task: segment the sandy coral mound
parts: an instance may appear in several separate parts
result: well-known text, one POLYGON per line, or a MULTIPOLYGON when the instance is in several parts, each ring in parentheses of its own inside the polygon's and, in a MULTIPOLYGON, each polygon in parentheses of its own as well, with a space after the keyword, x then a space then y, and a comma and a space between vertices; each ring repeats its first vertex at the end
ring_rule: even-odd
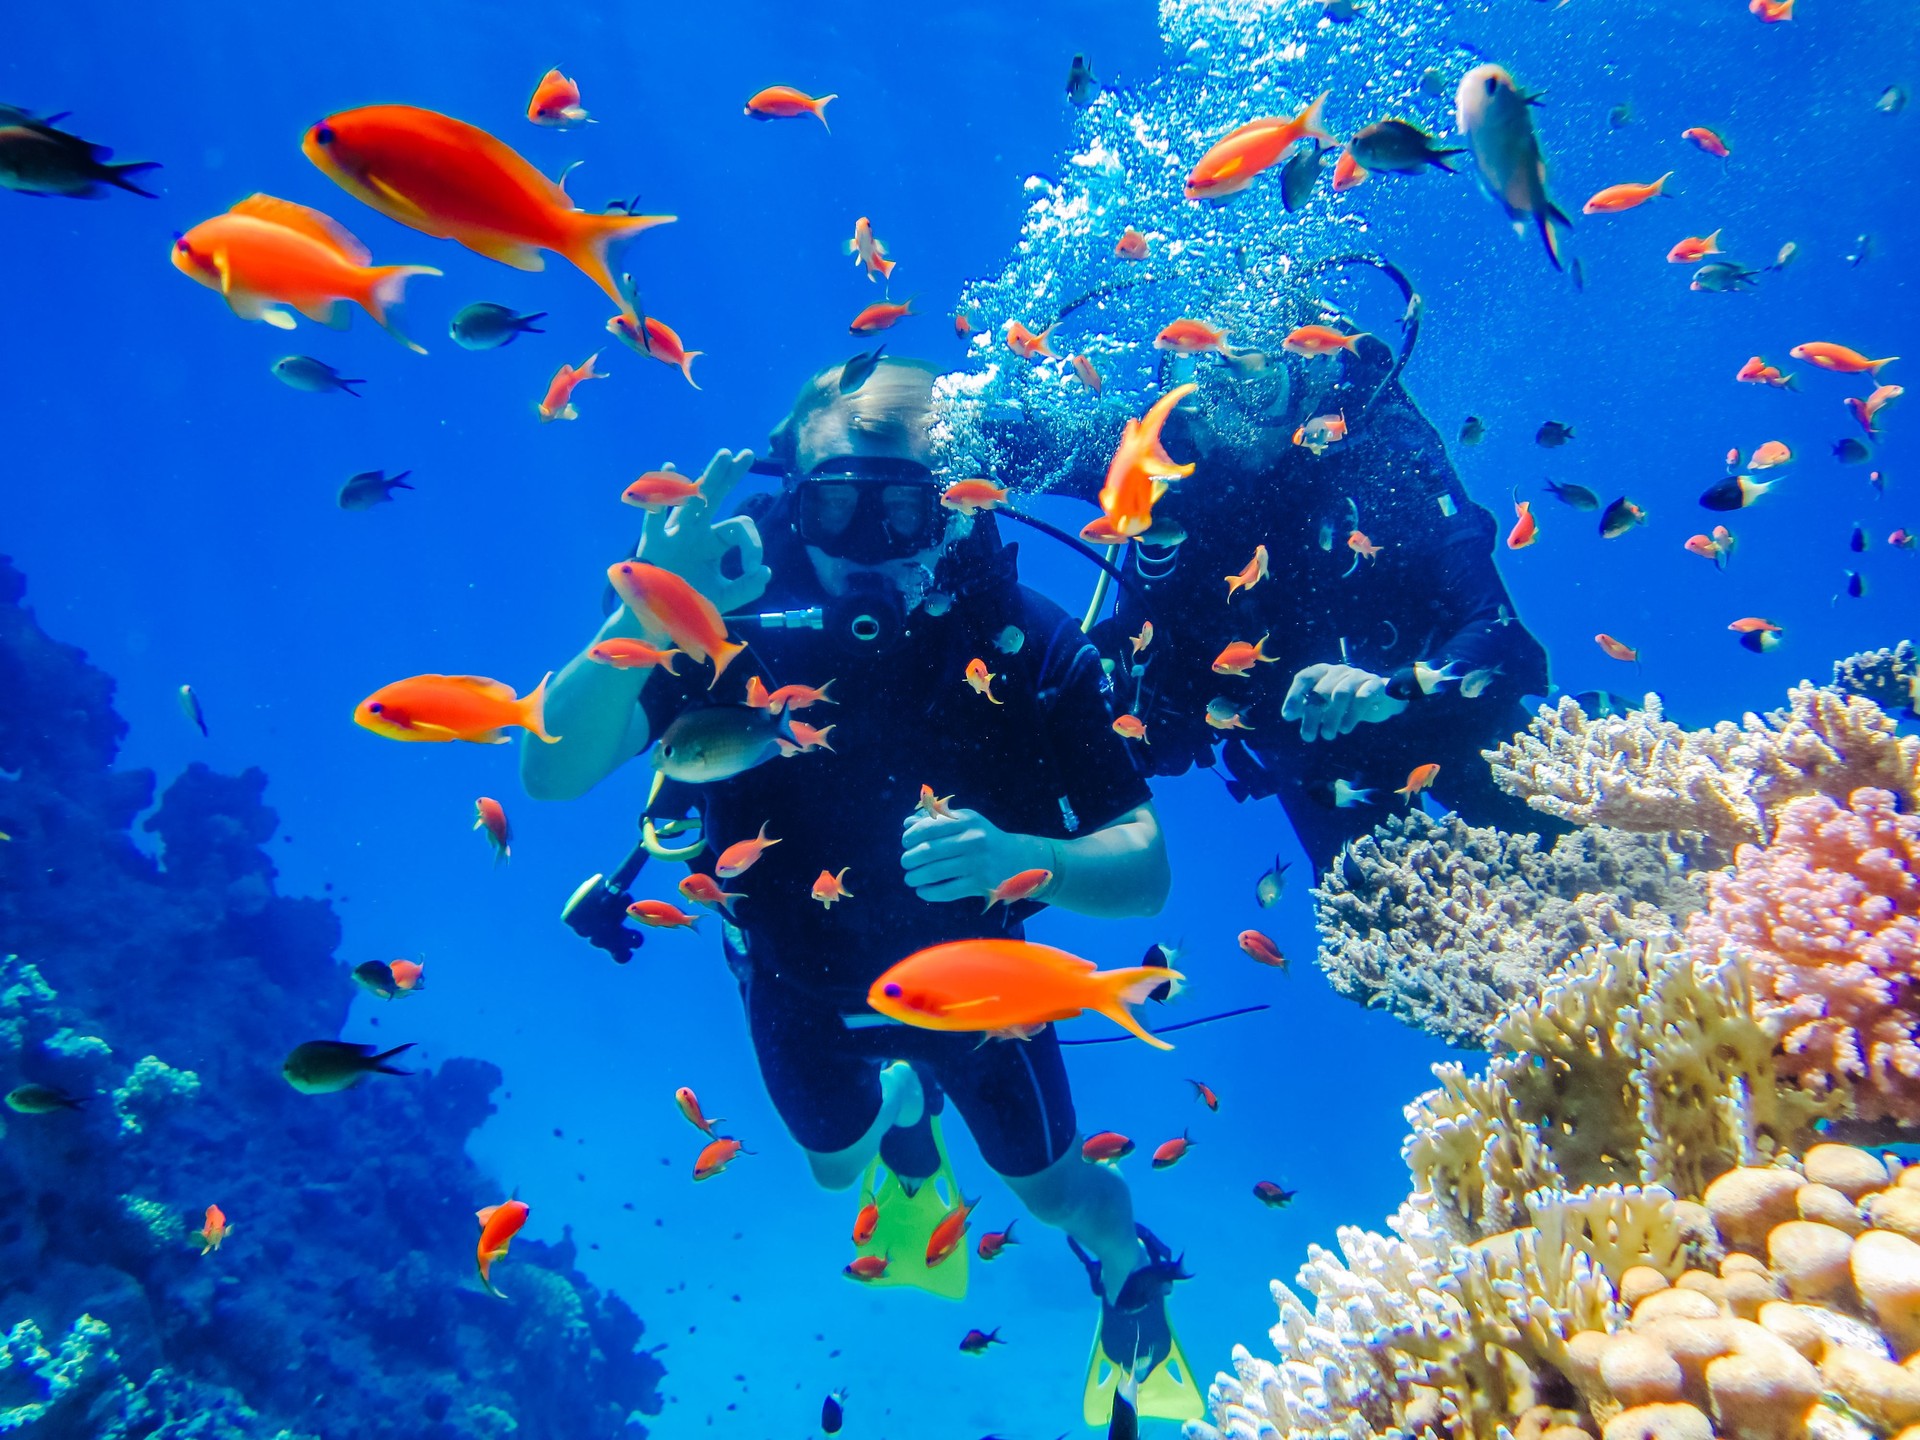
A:
POLYGON ((1560 837, 1547 849, 1538 836, 1469 825, 1455 814, 1435 819, 1418 812, 1391 819, 1343 851, 1313 890, 1320 941, 1318 962, 1337 992, 1381 1008, 1462 1048, 1482 1048, 1492 1020, 1543 983, 1581 949, 1603 940, 1649 938, 1700 906, 1699 885, 1686 874, 1702 849, 1662 836, 1593 828, 1560 837))
POLYGON ((1920 819, 1899 809, 1894 794, 1863 787, 1845 807, 1822 795, 1803 797, 1784 806, 1772 844, 1742 847, 1731 870, 1712 876, 1709 906, 1688 924, 1687 938, 1701 952, 1741 963, 1752 977, 1755 1014, 1779 1044, 1778 1068, 1787 1078, 1813 1091, 1850 1093, 1854 1118, 1920 1124, 1920 819))
POLYGON ((1905 707, 1912 710, 1920 699, 1920 653, 1911 640, 1902 639, 1895 646, 1851 655, 1835 663, 1831 688, 1849 694, 1864 696, 1891 713, 1905 707))

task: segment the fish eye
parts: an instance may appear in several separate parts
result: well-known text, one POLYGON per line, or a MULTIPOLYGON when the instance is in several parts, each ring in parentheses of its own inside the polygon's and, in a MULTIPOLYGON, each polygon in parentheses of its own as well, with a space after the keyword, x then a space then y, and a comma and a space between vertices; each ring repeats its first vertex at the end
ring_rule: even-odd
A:
POLYGON ((335 134, 329 125, 323 122, 315 126, 313 136, 318 145, 329 146, 335 142, 335 134))
POLYGON ((371 702, 368 708, 370 713, 375 714, 383 713, 383 706, 378 702, 371 702))
POLYGON ((888 998, 897 999, 901 997, 902 993, 902 987, 897 983, 890 983, 884 988, 884 993, 888 998))
POLYGON ((1494 77, 1489 77, 1484 81, 1485 91, 1488 96, 1496 95, 1498 88, 1498 82, 1494 77))

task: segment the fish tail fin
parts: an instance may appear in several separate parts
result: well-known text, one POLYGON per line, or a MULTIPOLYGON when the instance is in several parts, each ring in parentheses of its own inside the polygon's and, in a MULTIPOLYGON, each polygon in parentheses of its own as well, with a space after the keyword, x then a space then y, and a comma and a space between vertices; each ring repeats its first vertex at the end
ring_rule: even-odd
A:
POLYGON ((405 282, 416 276, 440 276, 444 273, 435 267, 406 265, 371 267, 366 271, 368 285, 365 295, 357 298, 369 315, 393 337, 415 353, 426 353, 424 347, 409 338, 402 327, 405 282))
POLYGON ((1870 373, 1877 374, 1885 366, 1898 360, 1899 356, 1893 356, 1870 361, 1867 367, 1870 373))
POLYGON ((877 259, 881 280, 890 281, 893 272, 897 266, 897 262, 884 257, 884 254, 878 254, 877 259))
POLYGON ((691 366, 694 359, 704 354, 703 351, 684 351, 679 367, 689 384, 696 389, 702 388, 694 380, 691 373, 691 366))
POLYGON ((131 182, 129 176, 162 168, 159 162, 129 162, 110 164, 104 167, 107 182, 116 187, 146 198, 158 198, 155 194, 131 182))
POLYGON ((1535 212, 1537 224, 1551 263, 1556 271, 1563 270, 1560 235, 1556 227, 1571 229, 1572 222, 1558 207, 1550 202, 1546 202, 1535 212))
POLYGON ((552 672, 548 672, 531 693, 519 702, 521 722, 530 733, 545 743, 556 743, 559 738, 550 734, 545 727, 544 709, 547 693, 547 686, 552 677, 552 672))
POLYGON ((832 93, 813 100, 809 108, 830 135, 831 131, 824 112, 827 104, 838 98, 837 93, 832 93))
POLYGON ((735 657, 747 649, 746 644, 725 640, 712 654, 714 669, 714 676, 709 687, 716 682, 727 666, 735 657))
POLYGON ((1652 183, 1651 192, 1653 196, 1666 196, 1667 192, 1665 188, 1667 183, 1676 172, 1668 171, 1652 183))
POLYGON ((1312 136, 1324 141, 1331 146, 1340 144, 1339 140, 1324 129, 1322 123, 1322 112, 1331 92, 1323 92, 1302 110, 1298 118, 1304 136, 1312 136))
POLYGON ((632 301, 622 291, 612 271, 610 255, 616 245, 647 229, 676 220, 674 215, 597 214, 574 210, 562 216, 568 232, 559 248, 560 253, 590 278, 630 316, 633 312, 632 301))
POLYGON ((477 1272, 484 1289, 495 1298, 506 1299, 505 1295, 495 1287, 490 1278, 490 1271, 492 1256, 488 1255, 480 1258, 477 1262, 477 1272))
POLYGON ((1146 1031, 1133 1016, 1130 1007, 1145 1002, 1157 987, 1172 982, 1177 990, 1184 977, 1180 972, 1158 967, 1138 966, 1105 972, 1097 977, 1103 990, 1100 1000, 1093 1008, 1156 1048, 1170 1050, 1172 1045, 1146 1031))
POLYGON ((393 1066, 386 1062, 413 1047, 415 1042, 407 1042, 370 1057, 369 1066, 380 1073, 403 1076, 410 1075, 414 1072, 393 1066))

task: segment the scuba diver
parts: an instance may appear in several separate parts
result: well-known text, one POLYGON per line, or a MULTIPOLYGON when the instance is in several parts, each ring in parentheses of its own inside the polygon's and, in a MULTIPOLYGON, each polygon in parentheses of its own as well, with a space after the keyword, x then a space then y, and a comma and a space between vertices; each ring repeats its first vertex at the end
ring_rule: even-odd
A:
MULTIPOLYGON (((874 978, 913 951, 963 937, 1021 937, 1023 919, 1047 903, 1097 918, 1154 915, 1171 884, 1164 842, 1147 787, 1113 729, 1099 656, 1074 619, 1017 580, 1015 545, 1002 543, 993 515, 949 511, 929 459, 933 366, 866 356, 810 378, 770 443, 779 492, 749 496, 731 518, 711 520, 755 462, 750 452, 718 453, 701 478, 700 498, 649 516, 636 558, 680 576, 714 604, 746 648, 721 674, 681 659, 678 674, 598 664, 589 651, 608 641, 670 643, 651 615, 622 604, 549 686, 545 717, 558 741, 522 749, 522 781, 535 799, 576 798, 650 747, 699 816, 700 841, 687 847, 689 894, 719 908, 727 961, 737 980, 757 1061, 772 1102, 825 1188, 862 1187, 861 1278, 957 1296, 966 1289, 966 1246, 932 1266, 924 1260, 935 1230, 963 1204, 945 1158, 938 1118, 951 1099, 989 1164, 1039 1222, 1065 1230, 1103 1303, 1085 1410, 1104 1421, 1104 1396, 1138 1387, 1140 1413, 1195 1419, 1203 1409, 1166 1320, 1166 1295, 1185 1272, 1161 1240, 1135 1221, 1128 1186, 1116 1169, 1083 1160, 1060 1042, 1051 1024, 1023 1042, 892 1025, 865 1003, 874 978), (807 730, 738 702, 749 673, 769 692, 791 684, 829 692, 805 702, 807 730), (1051 877, 1026 901, 981 905, 1008 878, 1039 870, 1051 877), (756 842, 747 872, 717 862, 740 841, 756 842)), ((621 892, 630 871, 583 886, 574 904, 621 892)), ((645 824, 670 811, 658 782, 645 824)))
MULTIPOLYGON (((1318 359, 1247 350, 1163 364, 1161 382, 1196 380, 1200 391, 1172 413, 1164 434, 1170 452, 1197 465, 1154 506, 1155 528, 1136 541, 1116 614, 1094 633, 1122 682, 1117 704, 1134 707, 1151 741, 1137 752, 1155 775, 1213 764, 1216 742, 1236 800, 1278 797, 1317 871, 1428 780, 1436 798, 1474 824, 1554 834, 1564 827, 1497 788, 1481 753, 1526 723, 1521 697, 1549 693, 1545 648, 1520 623, 1493 560, 1496 520, 1464 491, 1439 436, 1399 383, 1418 330, 1419 301, 1395 267, 1364 257, 1343 257, 1329 265, 1372 265, 1396 282, 1408 301, 1398 346, 1369 335, 1318 359), (1245 676, 1215 673, 1212 662, 1229 643, 1261 641, 1260 657, 1245 676), (1138 655, 1130 640, 1150 618, 1157 628, 1138 655)), ((1296 310, 1292 323, 1346 323, 1343 315, 1296 310)), ((1091 500, 1099 478, 1081 474, 1065 488, 1091 500)))

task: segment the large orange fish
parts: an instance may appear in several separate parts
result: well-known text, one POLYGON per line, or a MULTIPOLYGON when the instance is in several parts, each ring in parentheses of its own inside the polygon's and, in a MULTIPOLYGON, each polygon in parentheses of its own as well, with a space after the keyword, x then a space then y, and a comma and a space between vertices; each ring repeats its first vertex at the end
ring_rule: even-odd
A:
POLYGON ((1605 187, 1593 195, 1583 206, 1583 214, 1617 213, 1636 207, 1664 194, 1664 185, 1674 172, 1667 172, 1655 181, 1647 183, 1624 183, 1605 187))
POLYGON ((1099 1012, 1156 1048, 1169 1049, 1173 1046, 1142 1029, 1128 1007, 1145 1001, 1156 987, 1185 977, 1166 968, 1141 966, 1099 972, 1093 963, 1049 946, 1022 940, 984 938, 952 941, 918 951, 887 970, 872 983, 867 999, 874 1011, 914 1027, 947 1032, 1011 1033, 1074 1017, 1089 1009, 1099 1012))
POLYGON ((1321 113, 1328 95, 1324 93, 1292 117, 1263 117, 1242 125, 1214 144, 1203 156, 1185 181, 1185 196, 1190 200, 1222 199, 1247 189, 1259 174, 1279 161, 1300 139, 1312 136, 1332 146, 1340 143, 1321 128, 1321 113))
POLYGON ((492 1264, 507 1254, 510 1241, 526 1222, 530 1206, 516 1199, 511 1199, 498 1205, 486 1207, 476 1212, 481 1231, 476 1250, 477 1270, 484 1288, 498 1298, 506 1298, 492 1283, 490 1273, 492 1264))
POLYGON ((510 686, 487 677, 425 674, 388 684, 361 702, 354 712, 355 723, 387 738, 406 741, 448 742, 457 740, 480 744, 507 744, 506 728, 523 727, 547 744, 560 738, 546 732, 542 718, 548 676, 526 698, 517 697, 510 686))
POLYGON ((666 632, 680 650, 697 661, 711 660, 715 668, 714 681, 746 646, 727 639, 725 624, 714 604, 679 575, 636 560, 615 563, 608 571, 609 582, 626 606, 643 620, 650 618, 666 632))
POLYGON ((876 302, 863 308, 849 324, 849 334, 870 334, 892 327, 902 319, 918 314, 910 308, 913 296, 906 303, 876 302))
POLYGON ((1166 493, 1167 481, 1192 475, 1194 464, 1176 465, 1163 447, 1161 435, 1169 414, 1198 387, 1191 382, 1176 387, 1154 403, 1145 416, 1128 420, 1097 499, 1112 534, 1123 539, 1144 533, 1152 523, 1152 507, 1166 493))
POLYGON ((553 251, 573 263, 618 304, 627 305, 610 268, 609 251, 615 243, 676 218, 670 215, 596 214, 575 209, 564 190, 507 145, 484 130, 430 110, 404 105, 377 105, 336 113, 309 128, 302 147, 308 158, 339 185, 391 219, 427 234, 456 241, 477 253, 522 270, 543 270, 541 251, 553 251))
POLYGON ((418 275, 440 276, 441 270, 422 266, 372 266, 368 249, 338 222, 316 210, 265 194, 254 194, 175 239, 171 263, 184 274, 221 294, 238 317, 290 330, 297 324, 290 310, 338 330, 347 327, 347 303, 357 304, 408 349, 426 353, 401 331, 396 314, 408 279, 418 275))
POLYGON ((1793 358, 1805 360, 1830 372, 1848 374, 1866 372, 1877 373, 1881 368, 1899 358, 1895 356, 1878 359, 1872 359, 1848 347, 1830 342, 1807 342, 1792 348, 1789 353, 1793 358))
POLYGON ((795 118, 803 114, 812 114, 831 133, 824 112, 826 105, 838 97, 836 93, 815 98, 793 87, 782 85, 776 85, 762 89, 749 98, 745 105, 743 113, 756 120, 795 118))
POLYGON ((929 1237, 924 1261, 929 1268, 939 1264, 960 1248, 963 1243, 971 1213, 979 1202, 962 1199, 943 1217, 929 1237))

